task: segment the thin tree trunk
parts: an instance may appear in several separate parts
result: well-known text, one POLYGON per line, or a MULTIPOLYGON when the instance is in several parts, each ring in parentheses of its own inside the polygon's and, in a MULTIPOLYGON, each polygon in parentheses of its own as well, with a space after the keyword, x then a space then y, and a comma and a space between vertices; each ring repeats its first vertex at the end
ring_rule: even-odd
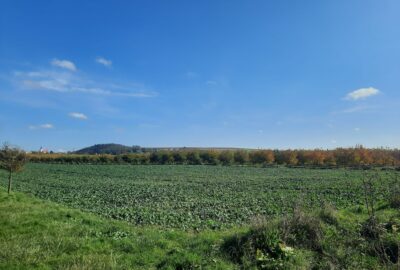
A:
POLYGON ((11 170, 9 173, 8 191, 8 194, 10 194, 11 188, 12 174, 11 170))

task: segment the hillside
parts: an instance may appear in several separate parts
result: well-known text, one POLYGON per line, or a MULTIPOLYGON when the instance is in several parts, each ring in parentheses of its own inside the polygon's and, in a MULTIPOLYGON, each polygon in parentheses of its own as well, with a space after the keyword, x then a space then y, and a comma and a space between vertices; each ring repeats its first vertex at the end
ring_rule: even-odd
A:
POLYGON ((119 144, 115 144, 112 143, 108 144, 98 144, 78 150, 73 153, 80 154, 115 154, 132 153, 136 153, 141 152, 141 147, 139 146, 127 146, 119 144))
MULTIPOLYGON (((146 148, 139 146, 127 146, 119 144, 110 143, 108 144, 97 144, 72 152, 78 154, 114 154, 137 153, 149 152, 160 151, 167 151, 196 150, 239 150, 244 148, 222 147, 146 147, 146 148)), ((246 149, 249 150, 251 149, 246 149)))

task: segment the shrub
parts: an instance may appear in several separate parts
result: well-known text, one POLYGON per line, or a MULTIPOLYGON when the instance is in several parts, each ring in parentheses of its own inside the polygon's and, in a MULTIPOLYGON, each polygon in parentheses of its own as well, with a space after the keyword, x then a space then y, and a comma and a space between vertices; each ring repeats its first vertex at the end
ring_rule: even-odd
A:
POLYGON ((397 174, 393 176, 393 179, 390 184, 389 201, 389 206, 396 209, 400 209, 400 184, 399 177, 397 174))
POLYGON ((152 152, 150 155, 149 159, 151 164, 159 164, 161 159, 160 154, 159 152, 152 152))
POLYGON ((395 194, 391 194, 389 198, 389 203, 390 207, 397 209, 400 209, 400 194, 393 193, 395 194))
POLYGON ((224 165, 228 165, 232 164, 233 160, 233 155, 232 151, 222 151, 218 156, 219 161, 224 165))
POLYGON ((297 247, 307 248, 316 251, 320 252, 322 247, 321 243, 323 235, 321 223, 319 219, 296 208, 293 213, 293 215, 282 219, 280 225, 282 229, 283 233, 283 240, 290 245, 297 247))
POLYGON ((233 155, 233 157, 234 163, 242 165, 248 163, 249 159, 249 155, 247 151, 235 151, 233 155))
POLYGON ((174 161, 173 157, 171 153, 166 151, 164 151, 159 153, 159 163, 162 164, 172 164, 174 161))
POLYGON ((216 165, 218 164, 218 153, 215 151, 209 150, 211 151, 202 151, 199 155, 203 163, 203 164, 216 165))
POLYGON ((99 162, 107 164, 107 163, 111 163, 113 160, 113 156, 111 155, 100 155, 99 158, 99 162))
POLYGON ((175 164, 184 164, 186 161, 186 156, 184 152, 180 151, 176 151, 172 153, 172 156, 175 164))
POLYGON ((274 154, 272 151, 268 150, 258 150, 260 151, 256 151, 250 152, 249 157, 250 162, 253 164, 269 164, 273 163, 275 159, 274 154))
POLYGON ((366 247, 368 253, 379 258, 384 264, 388 265, 394 263, 398 263, 399 253, 399 240, 395 238, 393 232, 397 232, 398 228, 398 223, 394 221, 390 221, 387 223, 379 223, 376 217, 372 216, 362 223, 360 233, 361 235, 366 241, 367 246, 366 247))
POLYGON ((294 249, 285 245, 281 238, 281 233, 278 224, 275 222, 269 222, 261 225, 253 226, 249 232, 243 235, 236 235, 226 240, 222 247, 223 250, 230 258, 234 262, 243 265, 245 269, 256 267, 259 269, 287 269, 290 262, 294 257, 294 249))
POLYGON ((395 264, 399 263, 399 255, 400 257, 399 250, 399 241, 392 237, 384 237, 382 241, 383 255, 382 253, 380 257, 382 257, 383 261, 389 262, 395 264))
POLYGON ((149 164, 150 162, 150 155, 147 153, 143 153, 145 154, 141 154, 139 158, 139 160, 140 164, 145 165, 149 164))
POLYGON ((188 164, 195 165, 203 164, 201 162, 201 160, 199 154, 197 151, 192 151, 188 152, 186 156, 187 156, 187 160, 188 164))

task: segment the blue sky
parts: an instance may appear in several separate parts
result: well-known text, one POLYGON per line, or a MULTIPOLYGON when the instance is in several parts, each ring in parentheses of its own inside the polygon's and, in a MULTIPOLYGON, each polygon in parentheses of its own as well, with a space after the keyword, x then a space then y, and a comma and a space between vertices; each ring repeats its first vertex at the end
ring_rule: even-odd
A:
POLYGON ((146 146, 222 146, 264 148, 331 148, 361 144, 370 147, 400 147, 400 15, 400 1, 388 1, 340 1, 75 1, 5 1, 0 3, 0 141, 8 141, 29 150, 37 149, 42 146, 55 150, 71 150, 97 143, 117 143, 146 146))

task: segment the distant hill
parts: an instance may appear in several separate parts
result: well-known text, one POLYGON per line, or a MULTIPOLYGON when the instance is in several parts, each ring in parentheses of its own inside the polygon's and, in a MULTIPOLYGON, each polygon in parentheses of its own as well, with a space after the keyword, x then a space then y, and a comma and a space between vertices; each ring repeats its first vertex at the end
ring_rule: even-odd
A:
MULTIPOLYGON (((128 146, 117 144, 109 143, 111 144, 98 144, 78 150, 72 153, 79 154, 113 154, 136 153, 150 152, 159 151, 165 151, 186 150, 238 150, 244 148, 236 148, 214 147, 146 147, 146 148, 138 146, 128 146)), ((250 150, 249 148, 245 150, 250 150)))
POLYGON ((140 146, 127 146, 119 144, 114 144, 110 143, 112 144, 98 144, 78 150, 73 153, 80 154, 116 154, 131 153, 135 153, 142 152, 140 146))

